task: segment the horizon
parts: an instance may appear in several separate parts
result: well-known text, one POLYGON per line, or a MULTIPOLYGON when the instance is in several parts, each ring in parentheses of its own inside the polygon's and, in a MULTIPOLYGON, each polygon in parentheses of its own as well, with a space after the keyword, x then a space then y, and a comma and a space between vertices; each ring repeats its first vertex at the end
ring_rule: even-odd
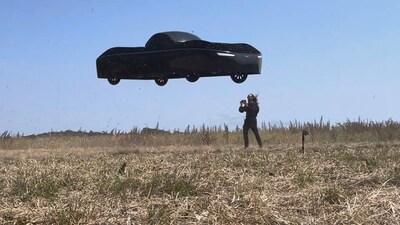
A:
POLYGON ((288 1, 255 1, 250 3, 239 1, 213 1, 187 4, 183 1, 147 2, 120 1, 116 2, 72 1, 53 2, 49 1, 32 2, 16 1, 3 3, 0 12, 0 24, 3 29, 0 42, 0 132, 9 131, 16 133, 36 134, 57 130, 79 130, 107 131, 113 129, 128 130, 134 127, 153 127, 159 122, 160 128, 165 130, 182 129, 189 125, 200 126, 204 124, 226 124, 230 127, 242 126, 244 115, 238 112, 239 102, 250 93, 259 94, 260 104, 259 125, 264 121, 311 121, 323 118, 333 124, 356 119, 375 121, 400 120, 400 106, 396 104, 395 97, 400 96, 399 77, 400 46, 397 41, 400 34, 400 2, 391 0, 377 2, 351 1, 320 2, 316 0, 309 0, 298 4, 288 1), (262 73, 248 78, 243 84, 234 84, 229 77, 201 78, 195 83, 190 83, 183 79, 172 79, 163 87, 159 87, 152 81, 122 80, 117 86, 112 86, 105 80, 97 78, 95 63, 96 58, 107 49, 116 46, 136 47, 143 46, 152 34, 170 30, 191 32, 206 41, 233 43, 249 43, 261 51, 263 55, 262 73))
MULTIPOLYGON (((30 136, 41 135, 51 133, 76 132, 91 133, 89 132, 100 133, 104 133, 108 134, 116 131, 118 132, 127 133, 131 132, 135 130, 140 131, 147 128, 160 130, 161 131, 166 131, 172 133, 176 131, 179 132, 183 132, 189 127, 190 130, 195 129, 199 130, 203 127, 207 128, 222 128, 227 125, 229 132, 233 132, 237 130, 237 128, 242 129, 241 123, 234 126, 230 126, 226 124, 207 124, 193 125, 189 124, 181 128, 168 128, 164 129, 159 127, 159 122, 157 122, 153 125, 147 126, 142 127, 134 126, 128 129, 112 128, 108 130, 92 130, 86 129, 81 127, 77 129, 71 129, 57 130, 51 129, 46 131, 35 133, 26 133, 18 131, 0 130, 0 134, 5 134, 13 136, 20 135, 24 137, 30 136)), ((333 128, 341 126, 347 123, 358 123, 363 125, 370 124, 382 124, 390 122, 400 123, 400 121, 389 118, 385 120, 371 120, 359 118, 353 120, 347 119, 343 121, 339 122, 334 122, 326 120, 322 117, 319 119, 315 119, 311 121, 300 121, 296 120, 290 121, 258 121, 258 127, 261 128, 265 125, 267 128, 278 129, 284 128, 287 129, 292 125, 299 125, 304 126, 318 124, 322 123, 323 127, 329 124, 329 128, 333 128)))

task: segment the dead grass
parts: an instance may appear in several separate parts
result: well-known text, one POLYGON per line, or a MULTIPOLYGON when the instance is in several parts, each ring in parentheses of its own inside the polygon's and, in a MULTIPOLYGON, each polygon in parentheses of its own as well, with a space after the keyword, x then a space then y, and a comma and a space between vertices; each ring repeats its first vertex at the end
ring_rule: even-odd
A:
MULTIPOLYGON (((229 129, 227 125, 221 126, 212 126, 208 127, 204 125, 198 128, 189 126, 183 131, 176 130, 172 131, 167 131, 145 128, 141 131, 137 128, 127 131, 122 131, 114 129, 108 132, 79 131, 69 131, 51 132, 42 134, 26 136, 18 133, 15 134, 7 131, 0 133, 0 149, 18 150, 21 149, 44 149, 52 151, 55 149, 95 149, 104 148, 123 153, 127 149, 131 150, 136 148, 136 150, 151 147, 156 148, 170 146, 175 149, 178 146, 206 146, 220 147, 243 145, 242 130, 238 127, 229 129)), ((306 142, 315 144, 363 142, 387 142, 400 141, 400 122, 394 121, 390 119, 385 121, 365 121, 360 119, 356 121, 347 121, 343 123, 332 124, 328 121, 324 121, 322 117, 319 121, 301 123, 297 121, 291 122, 287 124, 280 123, 280 125, 260 122, 260 135, 265 145, 278 144, 296 144, 300 142, 302 131, 306 130, 310 135, 306 137, 306 142)))
POLYGON ((328 143, 308 144, 305 155, 298 154, 300 146, 291 144, 271 144, 260 150, 256 149, 244 150, 237 146, 188 146, 89 148, 0 150, 1 159, 0 176, 0 224, 202 224, 400 224, 400 159, 399 142, 365 142, 336 144, 328 143), (121 171, 121 166, 125 161, 127 166, 121 171))

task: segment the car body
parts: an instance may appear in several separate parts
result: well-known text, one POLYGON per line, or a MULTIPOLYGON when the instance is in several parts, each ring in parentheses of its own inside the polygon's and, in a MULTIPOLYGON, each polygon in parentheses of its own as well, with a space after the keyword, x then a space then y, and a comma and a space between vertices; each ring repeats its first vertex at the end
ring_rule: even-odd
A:
POLYGON ((175 31, 156 33, 149 39, 144 47, 115 47, 107 50, 97 58, 96 62, 97 66, 97 74, 98 78, 107 79, 113 85, 118 84, 121 79, 155 80, 158 85, 162 86, 166 84, 168 79, 181 78, 185 78, 191 82, 197 81, 200 77, 231 76, 232 80, 238 83, 244 82, 249 74, 261 74, 262 57, 261 53, 251 45, 242 43, 238 44, 220 43, 215 43, 202 40, 198 37, 190 33, 175 31))

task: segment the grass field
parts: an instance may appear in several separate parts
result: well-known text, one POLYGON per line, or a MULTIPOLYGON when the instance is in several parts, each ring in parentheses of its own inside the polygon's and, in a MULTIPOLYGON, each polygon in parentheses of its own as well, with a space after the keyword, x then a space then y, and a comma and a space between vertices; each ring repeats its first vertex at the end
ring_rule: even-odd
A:
MULTIPOLYGON (((47 137, 22 139, 14 137, 4 139, 0 154, 0 224, 230 224, 400 224, 400 144, 396 129, 392 129, 390 140, 374 138, 379 132, 364 134, 366 138, 363 142, 358 132, 353 134, 356 139, 343 140, 331 139, 333 135, 314 132, 308 137, 305 154, 299 154, 298 136, 294 131, 293 138, 274 131, 263 133, 264 149, 252 148, 245 150, 235 142, 236 135, 240 142, 240 134, 229 133, 228 144, 223 144, 226 140, 222 132, 220 140, 211 132, 208 137, 215 142, 184 145, 179 142, 186 139, 179 134, 174 136, 179 144, 157 145, 152 142, 128 145, 117 136, 102 137, 47 137), (93 145, 108 137, 112 144, 93 145)), ((158 138, 169 141, 173 136, 154 135, 147 140, 158 138)))

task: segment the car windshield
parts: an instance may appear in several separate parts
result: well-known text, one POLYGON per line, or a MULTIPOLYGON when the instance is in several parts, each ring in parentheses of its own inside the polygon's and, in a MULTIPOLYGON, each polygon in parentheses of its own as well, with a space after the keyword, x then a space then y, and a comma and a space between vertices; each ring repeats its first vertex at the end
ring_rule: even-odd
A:
POLYGON ((177 42, 184 42, 194 40, 201 40, 200 38, 193 34, 184 32, 167 32, 163 33, 166 34, 172 41, 177 42))

